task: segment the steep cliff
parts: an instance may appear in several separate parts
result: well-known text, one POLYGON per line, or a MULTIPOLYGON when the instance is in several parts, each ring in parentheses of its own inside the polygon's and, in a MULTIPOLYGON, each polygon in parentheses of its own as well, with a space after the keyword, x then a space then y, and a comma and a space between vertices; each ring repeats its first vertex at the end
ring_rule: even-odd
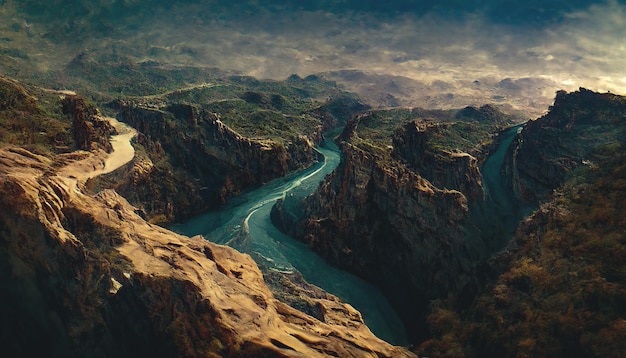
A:
POLYGON ((139 147, 135 161, 122 171, 90 184, 93 188, 113 187, 133 204, 142 208, 148 218, 155 222, 168 223, 183 220, 201 212, 215 209, 246 189, 264 184, 271 180, 310 166, 319 159, 313 147, 323 139, 323 133, 333 127, 343 125, 350 116, 367 108, 352 96, 340 90, 334 85, 308 77, 304 79, 294 75, 283 81, 262 81, 251 77, 233 76, 211 83, 188 87, 158 95, 132 98, 110 102, 108 107, 115 111, 119 119, 130 124, 138 130, 137 143, 139 147))
POLYGON ((72 132, 74 141, 77 149, 86 150, 91 150, 102 149, 108 152, 112 150, 111 144, 109 142, 109 136, 115 133, 115 129, 111 125, 108 120, 101 116, 98 110, 95 106, 87 104, 82 96, 72 95, 65 95, 62 101, 62 109, 64 114, 71 118, 72 122, 72 132))
POLYGON ((13 356, 53 355, 62 356, 277 356, 412 356, 402 349, 390 346, 372 335, 355 310, 331 297, 311 298, 319 312, 318 319, 308 316, 276 300, 265 284, 261 273, 249 256, 240 254, 229 248, 212 244, 198 237, 189 239, 145 222, 123 198, 111 190, 105 190, 96 195, 85 195, 82 183, 68 173, 86 158, 67 156, 50 159, 17 147, 0 149, 0 235, 2 319, 1 332, 4 353, 13 356))
POLYGON ((428 356, 475 356, 497 356, 502 357, 543 356, 594 357, 621 356, 626 348, 624 341, 626 312, 623 303, 626 298, 625 220, 622 208, 626 205, 625 187, 626 181, 626 98, 608 93, 603 94, 581 89, 572 93, 559 92, 548 114, 526 125, 511 146, 505 168, 516 193, 526 200, 543 201, 541 207, 519 225, 516 235, 507 248, 490 261, 491 270, 496 274, 492 283, 477 295, 471 306, 464 310, 457 310, 450 301, 437 301, 428 320, 434 338, 423 343, 418 352, 428 356))
POLYGON ((283 201, 273 210, 273 220, 284 230, 308 243, 310 247, 332 263, 379 285, 403 318, 414 340, 424 336, 427 310, 431 299, 457 294, 474 280, 469 276, 480 261, 488 256, 493 245, 470 220, 472 208, 484 201, 484 190, 476 156, 483 158, 483 150, 505 123, 493 119, 485 123, 465 116, 466 109, 456 114, 428 113, 422 110, 374 111, 350 120, 340 138, 342 155, 341 164, 321 185, 317 192, 306 200, 303 209, 294 209, 298 204, 283 201), (305 213, 301 222, 291 214, 299 210, 305 213))
POLYGON ((450 132, 450 124, 424 124, 414 121, 400 128, 393 141, 394 155, 405 160, 409 166, 437 187, 457 190, 461 192, 469 199, 473 201, 480 201, 484 199, 485 189, 482 183, 482 176, 479 169, 477 158, 470 154, 459 150, 453 151, 440 147, 433 147, 429 142, 433 136, 440 135, 447 136, 450 132))
MULTIPOLYGON (((132 181, 119 186, 120 193, 139 203, 146 202, 149 213, 160 212, 150 201, 171 203, 173 211, 168 219, 180 219, 200 210, 215 208, 248 187, 261 184, 312 164, 316 159, 311 143, 308 138, 301 136, 287 138, 281 142, 275 140, 251 139, 237 133, 224 124, 216 114, 203 111, 195 107, 187 105, 172 106, 165 110, 150 109, 129 105, 122 108, 120 118, 134 127, 141 133, 138 143, 162 158, 162 163, 154 165, 145 165, 140 162, 132 170, 132 181), (176 190, 184 187, 188 190, 176 190)), ((149 163, 148 158, 144 158, 143 163, 149 163)))
POLYGON ((543 356, 594 357, 622 356, 626 348, 623 338, 626 333, 626 235, 626 224, 623 209, 626 205, 626 98, 610 94, 601 94, 582 90, 570 94, 558 93, 554 106, 546 116, 529 123, 518 140, 513 163, 519 165, 519 177, 515 178, 526 199, 539 200, 551 196, 534 214, 520 224, 514 239, 507 249, 493 259, 491 265, 497 273, 497 279, 479 294, 469 309, 462 311, 456 310, 447 303, 438 303, 429 319, 434 338, 423 344, 419 352, 428 356, 450 356, 451 347, 460 356, 497 356, 502 357, 543 356))
POLYGON ((547 200, 553 189, 560 187, 575 169, 584 166, 596 166, 598 159, 602 159, 624 135, 621 121, 626 105, 623 97, 608 93, 601 94, 581 88, 578 92, 567 93, 563 91, 558 92, 553 105, 548 114, 534 121, 529 121, 516 138, 507 155, 506 176, 510 185, 518 197, 529 202, 539 202, 547 200))

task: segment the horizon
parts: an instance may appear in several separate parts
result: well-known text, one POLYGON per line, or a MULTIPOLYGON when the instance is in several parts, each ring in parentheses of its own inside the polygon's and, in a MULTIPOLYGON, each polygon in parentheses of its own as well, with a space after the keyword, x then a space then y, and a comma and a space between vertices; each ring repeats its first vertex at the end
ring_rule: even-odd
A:
MULTIPOLYGON (((302 77, 314 74, 323 74, 365 97, 374 102, 386 92, 394 96, 393 106, 436 108, 449 108, 490 103, 538 114, 545 113, 557 90, 575 90, 581 87, 604 92, 626 93, 626 46, 621 44, 626 28, 626 6, 623 1, 539 1, 521 4, 499 0, 468 3, 451 0, 437 2, 412 0, 390 2, 326 1, 275 1, 262 3, 245 0, 224 2, 183 0, 174 2, 148 1, 113 1, 95 5, 77 0, 62 5, 29 1, 18 3, 6 0, 0 17, 14 16, 5 25, 4 32, 27 33, 24 46, 7 36, 3 46, 8 54, 12 45, 24 52, 43 73, 63 68, 81 53, 92 53, 98 56, 127 56, 137 61, 155 61, 160 64, 211 67, 264 79, 282 80, 294 73, 302 77), (371 77, 358 81, 337 77, 337 71, 363 71, 371 77)), ((385 101, 372 104, 384 107, 385 101)))

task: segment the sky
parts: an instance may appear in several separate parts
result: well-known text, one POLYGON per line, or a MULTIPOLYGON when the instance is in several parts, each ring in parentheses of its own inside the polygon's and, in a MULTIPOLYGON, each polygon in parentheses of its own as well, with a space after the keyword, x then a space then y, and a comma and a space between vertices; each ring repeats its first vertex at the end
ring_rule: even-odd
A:
POLYGON ((527 1, 481 0, 474 1, 440 0, 369 1, 365 0, 275 0, 271 1, 241 0, 222 1, 198 0, 163 1, 159 0, 103 0, 98 3, 74 0, 59 3, 25 0, 22 6, 41 15, 32 19, 56 29, 81 29, 75 24, 101 24, 101 31, 77 41, 83 50, 124 52, 140 61, 149 59, 174 64, 213 66, 262 78, 282 79, 294 73, 303 76, 324 72, 350 89, 360 91, 379 104, 449 108, 491 102, 529 111, 534 115, 545 112, 558 89, 574 90, 580 87, 626 94, 626 3, 616 0, 563 1, 559 0, 527 1), (360 70, 367 76, 347 76, 338 70, 360 70), (384 101, 384 93, 391 93, 393 101, 384 101))

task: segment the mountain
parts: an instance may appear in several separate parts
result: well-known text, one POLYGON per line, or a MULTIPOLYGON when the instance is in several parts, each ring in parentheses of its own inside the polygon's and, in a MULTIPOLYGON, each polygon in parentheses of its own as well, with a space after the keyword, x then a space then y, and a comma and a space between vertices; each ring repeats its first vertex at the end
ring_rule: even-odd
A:
POLYGON ((305 218, 294 222, 287 213, 299 204, 285 202, 275 210, 275 220, 291 232, 333 263, 379 284, 404 318, 420 354, 427 356, 518 356, 522 354, 542 356, 610 356, 622 351, 624 284, 624 220, 620 209, 626 202, 623 194, 626 97, 580 89, 573 93, 559 92, 548 114, 523 126, 508 142, 488 144, 506 123, 491 108, 467 108, 447 123, 442 116, 433 124, 426 113, 380 111, 366 114, 349 123, 340 139, 344 158, 338 169, 303 203, 305 218), (518 210, 513 221, 493 188, 483 186, 488 176, 495 175, 518 210), (486 157, 495 156, 496 147, 503 151, 496 174, 487 172, 486 157), (541 203, 538 211, 522 220, 524 211, 541 203), (500 221, 513 227, 498 227, 500 221))
MULTIPOLYGON (((298 299, 316 308, 316 319, 277 300, 266 285, 262 273, 251 258, 228 247, 212 244, 200 237, 188 238, 148 223, 140 216, 141 212, 113 190, 106 189, 96 193, 89 192, 85 184, 88 179, 123 165, 134 157, 134 152, 122 151, 119 142, 123 132, 101 148, 99 142, 109 134, 91 136, 92 131, 105 121, 122 131, 115 121, 104 117, 75 94, 57 94, 56 99, 64 104, 77 146, 84 139, 95 139, 88 145, 89 151, 78 149, 58 153, 5 143, 0 148, 0 234, 2 320, 0 336, 5 354, 12 356, 172 356, 290 357, 295 356, 415 356, 403 348, 395 347, 375 337, 363 322, 360 313, 331 295, 318 293, 308 298, 306 289, 301 291, 298 299)), ((5 102, 2 112, 17 113, 24 117, 40 115, 40 104, 25 87, 11 81, 3 81, 4 92, 15 94, 15 99, 5 102)))
POLYGON ((475 300, 467 311, 455 311, 444 304, 435 308, 429 319, 435 338, 424 345, 423 354, 441 355, 452 346, 476 356, 516 356, 520 355, 593 357, 618 356, 626 349, 623 342, 625 309, 624 220, 622 209, 626 203, 624 189, 626 171, 625 130, 626 98, 608 93, 600 94, 582 88, 572 93, 559 92, 549 113, 543 117, 528 123, 510 148, 507 172, 517 173, 511 181, 523 199, 543 201, 539 210, 521 223, 510 246, 495 259, 498 275, 475 300))
MULTIPOLYGON (((502 231, 482 223, 486 210, 487 190, 478 164, 484 161, 500 131, 514 120, 490 105, 479 108, 469 107, 460 111, 394 110, 371 111, 350 121, 339 138, 342 151, 342 163, 303 204, 293 203, 287 198, 275 208, 273 215, 276 223, 284 230, 307 243, 311 248, 332 263, 380 286, 401 316, 414 341, 424 338, 425 318, 431 300, 471 290, 478 265, 503 244, 502 231), (293 217, 292 212, 305 212, 304 217, 293 217)), ((499 221, 497 214, 491 221, 499 221)))

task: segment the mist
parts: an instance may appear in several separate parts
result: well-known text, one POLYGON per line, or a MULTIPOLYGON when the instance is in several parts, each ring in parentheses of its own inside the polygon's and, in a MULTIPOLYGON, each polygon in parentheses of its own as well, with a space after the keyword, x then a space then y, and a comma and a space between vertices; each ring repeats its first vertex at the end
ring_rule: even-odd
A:
POLYGON ((359 93, 375 107, 399 106, 435 108, 449 108, 493 103, 534 116, 545 112, 558 89, 572 90, 583 87, 599 91, 626 93, 626 46, 623 37, 626 32, 626 5, 617 1, 551 1, 518 3, 502 1, 478 1, 471 4, 455 0, 437 1, 358 2, 346 1, 263 2, 247 1, 177 1, 163 5, 156 1, 109 1, 106 9, 93 6, 72 13, 71 26, 59 26, 58 22, 71 21, 62 17, 46 20, 36 16, 23 21, 40 22, 38 31, 47 44, 56 39, 56 52, 40 55, 40 66, 48 68, 62 65, 81 52, 125 54, 139 61, 150 60, 169 65, 188 65, 213 67, 262 78, 283 79, 294 73, 303 77, 314 74, 333 80, 359 93))

